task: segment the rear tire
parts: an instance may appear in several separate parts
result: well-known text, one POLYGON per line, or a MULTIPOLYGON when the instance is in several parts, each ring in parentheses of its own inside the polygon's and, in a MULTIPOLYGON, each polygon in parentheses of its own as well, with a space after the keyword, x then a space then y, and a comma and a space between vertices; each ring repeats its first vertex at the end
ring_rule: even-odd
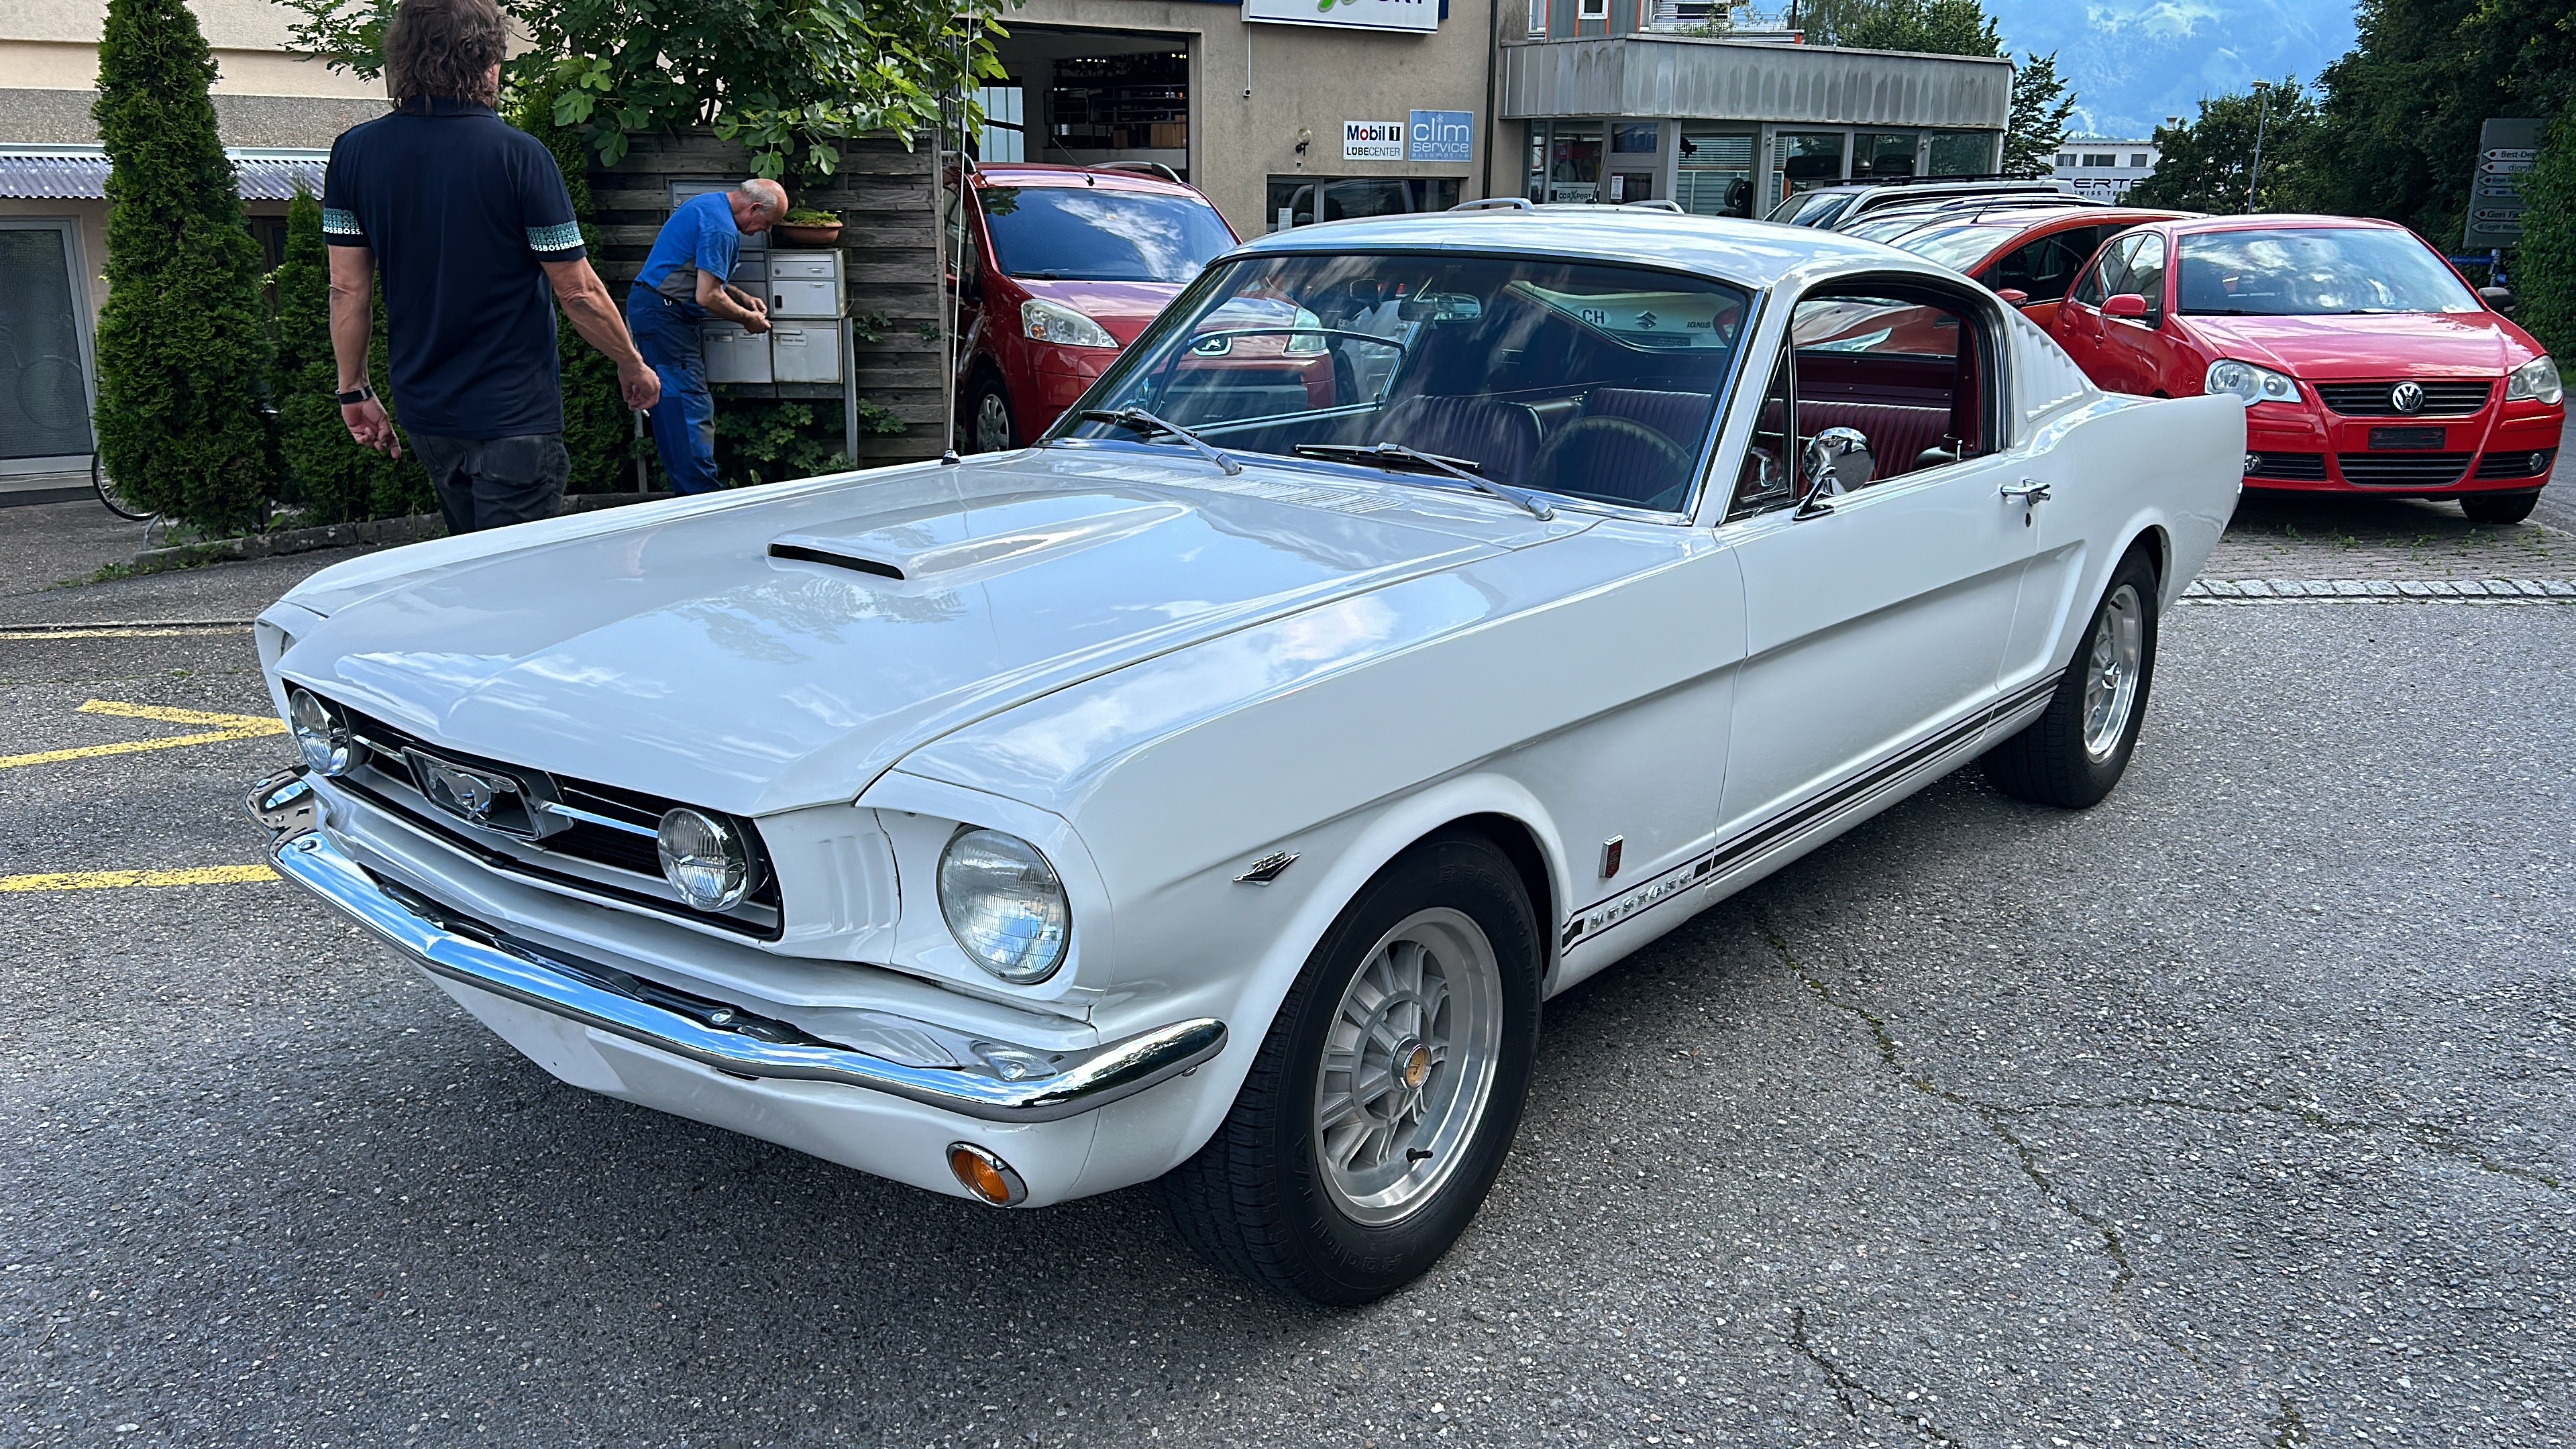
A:
POLYGON ((2540 490, 2525 492, 2476 494, 2464 495, 2459 500, 2465 515, 2470 522, 2488 524, 2511 524, 2523 521, 2534 511, 2540 490))
POLYGON ((1543 941, 1518 873, 1501 851, 1481 835, 1455 833, 1420 844, 1379 872, 1319 942, 1280 1010, 1227 1119, 1199 1152, 1161 1179, 1162 1196, 1174 1229, 1200 1256, 1264 1285, 1323 1304, 1358 1305, 1383 1296, 1424 1273, 1464 1231, 1499 1172, 1517 1129, 1536 1047, 1543 941))
POLYGON ((2005 793, 2028 801, 2073 809, 2089 808, 2107 796, 2123 777, 2141 727, 2152 678, 2157 634, 2157 577, 2144 553, 2133 551, 2121 562, 2082 635, 2074 661, 2061 680, 2048 708, 2035 722, 1987 752, 1982 761, 1988 780, 2005 793))

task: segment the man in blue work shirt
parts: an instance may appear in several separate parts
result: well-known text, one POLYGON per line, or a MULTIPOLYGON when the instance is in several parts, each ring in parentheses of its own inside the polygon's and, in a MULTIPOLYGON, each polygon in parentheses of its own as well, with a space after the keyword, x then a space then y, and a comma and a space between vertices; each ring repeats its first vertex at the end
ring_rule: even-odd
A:
POLYGON ((786 212, 786 191, 775 181, 753 179, 728 192, 699 195, 678 208, 659 233, 627 302, 627 318, 642 353, 661 381, 662 398, 650 413, 656 448, 677 492, 687 495, 715 490, 713 401, 706 378, 699 325, 710 316, 737 323, 756 336, 770 329, 765 303, 729 285, 743 236, 763 233, 786 212))
POLYGON ((554 516, 569 475, 553 305, 558 300, 580 336, 615 362, 627 406, 646 409, 658 399, 661 386, 623 326, 609 293, 590 266, 560 170, 542 142, 500 120, 493 109, 509 31, 493 0, 402 0, 385 35, 385 72, 394 112, 341 134, 333 147, 323 197, 325 239, 330 245, 330 323, 344 421, 355 441, 399 458, 403 444, 367 381, 376 270, 381 258, 393 394, 411 443, 432 478, 451 534, 554 516))

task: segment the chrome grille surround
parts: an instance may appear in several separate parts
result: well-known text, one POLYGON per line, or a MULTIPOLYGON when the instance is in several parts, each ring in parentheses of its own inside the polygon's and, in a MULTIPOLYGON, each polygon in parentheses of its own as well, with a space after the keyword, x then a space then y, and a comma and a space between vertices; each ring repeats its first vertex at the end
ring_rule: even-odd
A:
MULTIPOLYGON (((353 731, 366 749, 365 763, 329 783, 495 870, 638 909, 757 940, 775 941, 784 933, 783 905, 774 875, 764 868, 760 883, 743 903, 723 913, 689 909, 662 874, 654 835, 663 812, 686 803, 596 782, 579 780, 446 748, 365 713, 349 710, 353 731), (446 764, 509 776, 527 787, 530 815, 546 817, 535 832, 481 827, 429 802, 411 764, 416 752, 446 764)), ((755 822, 727 815, 741 827, 761 858, 767 857, 755 822)))

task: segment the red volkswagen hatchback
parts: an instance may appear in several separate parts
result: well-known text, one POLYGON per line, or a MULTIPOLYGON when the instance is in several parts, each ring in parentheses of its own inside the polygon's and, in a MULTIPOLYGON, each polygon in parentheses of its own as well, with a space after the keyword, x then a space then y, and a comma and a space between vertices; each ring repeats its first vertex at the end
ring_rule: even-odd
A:
POLYGON ((2247 405, 2246 487, 2457 499, 2473 521, 2507 523, 2527 518, 2549 477, 2566 416, 2560 372, 2529 335, 2490 307, 2437 252, 2404 227, 2384 222, 2323 216, 2246 216, 2151 223, 2111 239, 2095 254, 2047 329, 2098 386, 2138 395, 2232 394, 2247 405))
POLYGON ((1204 195, 1184 184, 1137 170, 1010 163, 979 167, 949 192, 947 225, 959 314, 958 384, 963 440, 974 452, 1013 448, 1042 433, 1211 259, 1237 245, 1237 237, 1204 195))

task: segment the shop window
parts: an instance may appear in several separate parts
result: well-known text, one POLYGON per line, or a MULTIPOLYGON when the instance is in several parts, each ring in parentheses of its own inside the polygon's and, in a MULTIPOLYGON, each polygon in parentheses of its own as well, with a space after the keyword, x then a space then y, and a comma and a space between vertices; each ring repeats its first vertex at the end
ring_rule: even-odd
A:
POLYGON ((1928 174, 1934 176, 1971 176, 1991 174, 1995 171, 1995 135, 1990 132, 1935 132, 1930 139, 1928 174))
POLYGON ((1916 175, 1917 153, 1917 138, 1914 132, 1875 133, 1862 131, 1856 138, 1852 168, 1853 177, 1904 178, 1916 175))
POLYGON ((1600 200, 1603 130, 1599 123, 1557 123, 1551 125, 1546 177, 1546 201, 1587 203, 1600 200))
POLYGON ((1683 128, 1678 144, 1675 201, 1687 212, 1697 215, 1749 217, 1753 216, 1755 138, 1751 135, 1689 129, 1683 128))
POLYGON ((1267 210, 1275 225, 1298 226, 1317 222, 1446 210, 1458 204, 1460 183, 1456 178, 1392 177, 1319 177, 1304 175, 1273 175, 1268 178, 1267 210))
POLYGON ((1659 150, 1660 123, 1652 122, 1640 123, 1623 123, 1615 126, 1613 132, 1613 151, 1618 154, 1639 155, 1651 155, 1659 150))
POLYGON ((1809 134, 1783 134, 1777 137, 1779 189, 1774 204, 1798 193, 1836 183, 1843 179, 1844 135, 1840 133, 1813 133, 1809 134))

